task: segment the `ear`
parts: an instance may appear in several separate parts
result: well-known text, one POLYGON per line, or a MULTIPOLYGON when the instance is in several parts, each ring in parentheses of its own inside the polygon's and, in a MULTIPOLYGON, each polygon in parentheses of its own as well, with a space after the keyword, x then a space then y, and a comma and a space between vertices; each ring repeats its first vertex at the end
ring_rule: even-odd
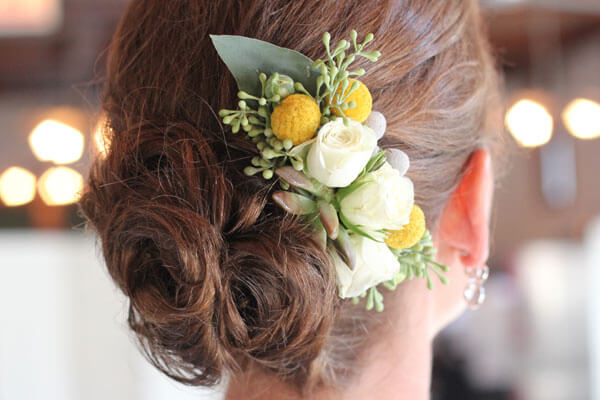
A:
POLYGON ((458 260, 466 267, 477 267, 482 265, 486 262, 489 252, 489 222, 493 189, 493 177, 490 156, 486 150, 478 150, 470 156, 463 178, 449 200, 440 218, 439 230, 438 232, 440 240, 447 246, 457 253, 458 260))

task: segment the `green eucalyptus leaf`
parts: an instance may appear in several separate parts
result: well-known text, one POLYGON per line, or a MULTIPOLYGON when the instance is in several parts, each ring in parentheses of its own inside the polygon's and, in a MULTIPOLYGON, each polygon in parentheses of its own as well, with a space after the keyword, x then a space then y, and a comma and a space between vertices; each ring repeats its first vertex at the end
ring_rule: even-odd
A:
POLYGON ((225 63, 236 80, 239 89, 258 96, 261 94, 261 86, 258 77, 259 71, 269 75, 276 73, 288 75, 296 82, 301 82, 310 93, 316 93, 316 79, 319 75, 319 70, 312 67, 314 61, 298 52, 277 46, 267 42, 242 36, 226 35, 209 35, 220 57, 225 63))

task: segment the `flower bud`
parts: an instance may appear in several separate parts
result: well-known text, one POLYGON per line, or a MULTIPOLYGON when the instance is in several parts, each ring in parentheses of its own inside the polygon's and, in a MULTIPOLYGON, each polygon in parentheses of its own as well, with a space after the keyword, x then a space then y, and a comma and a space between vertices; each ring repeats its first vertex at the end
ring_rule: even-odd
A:
POLYGON ((266 98, 272 98, 276 95, 279 95, 281 99, 295 92, 294 87, 294 82, 292 78, 286 75, 275 73, 266 81, 265 94, 266 98))
POLYGON ((248 176, 251 176, 259 172, 259 169, 249 166, 248 166, 244 168, 244 174, 248 176))
POLYGON ((267 179, 271 179, 273 176, 273 171, 269 169, 265 170, 262 173, 263 178, 269 180, 267 179))
POLYGON ((322 37, 322 40, 325 46, 328 47, 329 45, 331 36, 329 32, 325 32, 322 37))

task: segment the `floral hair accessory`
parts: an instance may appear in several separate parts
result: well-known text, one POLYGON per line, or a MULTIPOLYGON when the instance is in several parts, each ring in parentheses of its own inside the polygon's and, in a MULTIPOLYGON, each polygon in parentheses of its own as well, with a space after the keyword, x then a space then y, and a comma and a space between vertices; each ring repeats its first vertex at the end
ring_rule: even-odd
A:
POLYGON ((408 156, 399 149, 380 149, 377 144, 386 131, 386 118, 380 113, 372 110, 372 98, 368 87, 357 78, 365 74, 365 69, 350 70, 351 63, 361 57, 375 63, 382 54, 378 51, 365 51, 366 46, 374 39, 369 33, 362 42, 357 42, 357 32, 352 30, 350 41, 342 40, 332 49, 329 32, 323 35, 326 58, 314 61, 295 51, 243 36, 210 35, 216 50, 235 78, 238 86, 238 109, 218 111, 225 125, 230 125, 234 134, 242 131, 256 145, 257 153, 243 172, 250 176, 260 174, 267 180, 277 177, 281 191, 273 192, 272 199, 289 213, 302 216, 314 227, 318 240, 330 256, 336 271, 339 295, 357 304, 364 297, 367 310, 383 311, 383 296, 378 289, 379 284, 391 290, 406 279, 425 278, 429 289, 433 288, 432 273, 443 283, 448 282, 443 274, 448 268, 434 261, 435 252, 430 234, 425 225, 425 214, 414 202, 413 182, 405 175, 410 165, 408 156))

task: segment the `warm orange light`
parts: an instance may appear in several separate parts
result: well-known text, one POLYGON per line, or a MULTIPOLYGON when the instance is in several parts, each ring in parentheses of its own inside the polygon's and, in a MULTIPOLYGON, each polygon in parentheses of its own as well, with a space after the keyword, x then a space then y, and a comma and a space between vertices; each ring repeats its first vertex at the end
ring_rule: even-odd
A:
POLYGON ((535 147, 544 145, 551 139, 553 128, 553 118, 544 106, 530 99, 521 99, 514 104, 508 111, 505 118, 505 123, 508 129, 517 142, 522 146, 527 147, 535 147))
POLYGON ((583 98, 577 98, 567 105, 562 114, 562 118, 565 125, 571 134, 576 137, 582 139, 591 139, 600 137, 600 104, 591 100, 583 98))
POLYGON ((32 173, 25 169, 20 167, 11 167, 4 172, 0 177, 0 197, 5 205, 12 207, 24 205, 32 201, 35 196, 36 178, 32 173))
POLYGON ((45 120, 36 126, 29 136, 29 142, 32 150, 36 157, 41 161, 51 161, 57 164, 67 164, 72 163, 80 159, 83 153, 84 145, 84 138, 82 133, 76 129, 70 126, 54 120, 45 120))
POLYGON ((56 30, 62 19, 62 0, 2 0, 0 3, 0 34, 6 35, 41 34, 46 34, 56 30))
POLYGON ((38 182, 38 191, 42 199, 46 204, 51 206, 71 204, 77 202, 83 189, 84 181, 82 176, 79 172, 67 167, 61 166, 48 169, 40 178, 38 182))

